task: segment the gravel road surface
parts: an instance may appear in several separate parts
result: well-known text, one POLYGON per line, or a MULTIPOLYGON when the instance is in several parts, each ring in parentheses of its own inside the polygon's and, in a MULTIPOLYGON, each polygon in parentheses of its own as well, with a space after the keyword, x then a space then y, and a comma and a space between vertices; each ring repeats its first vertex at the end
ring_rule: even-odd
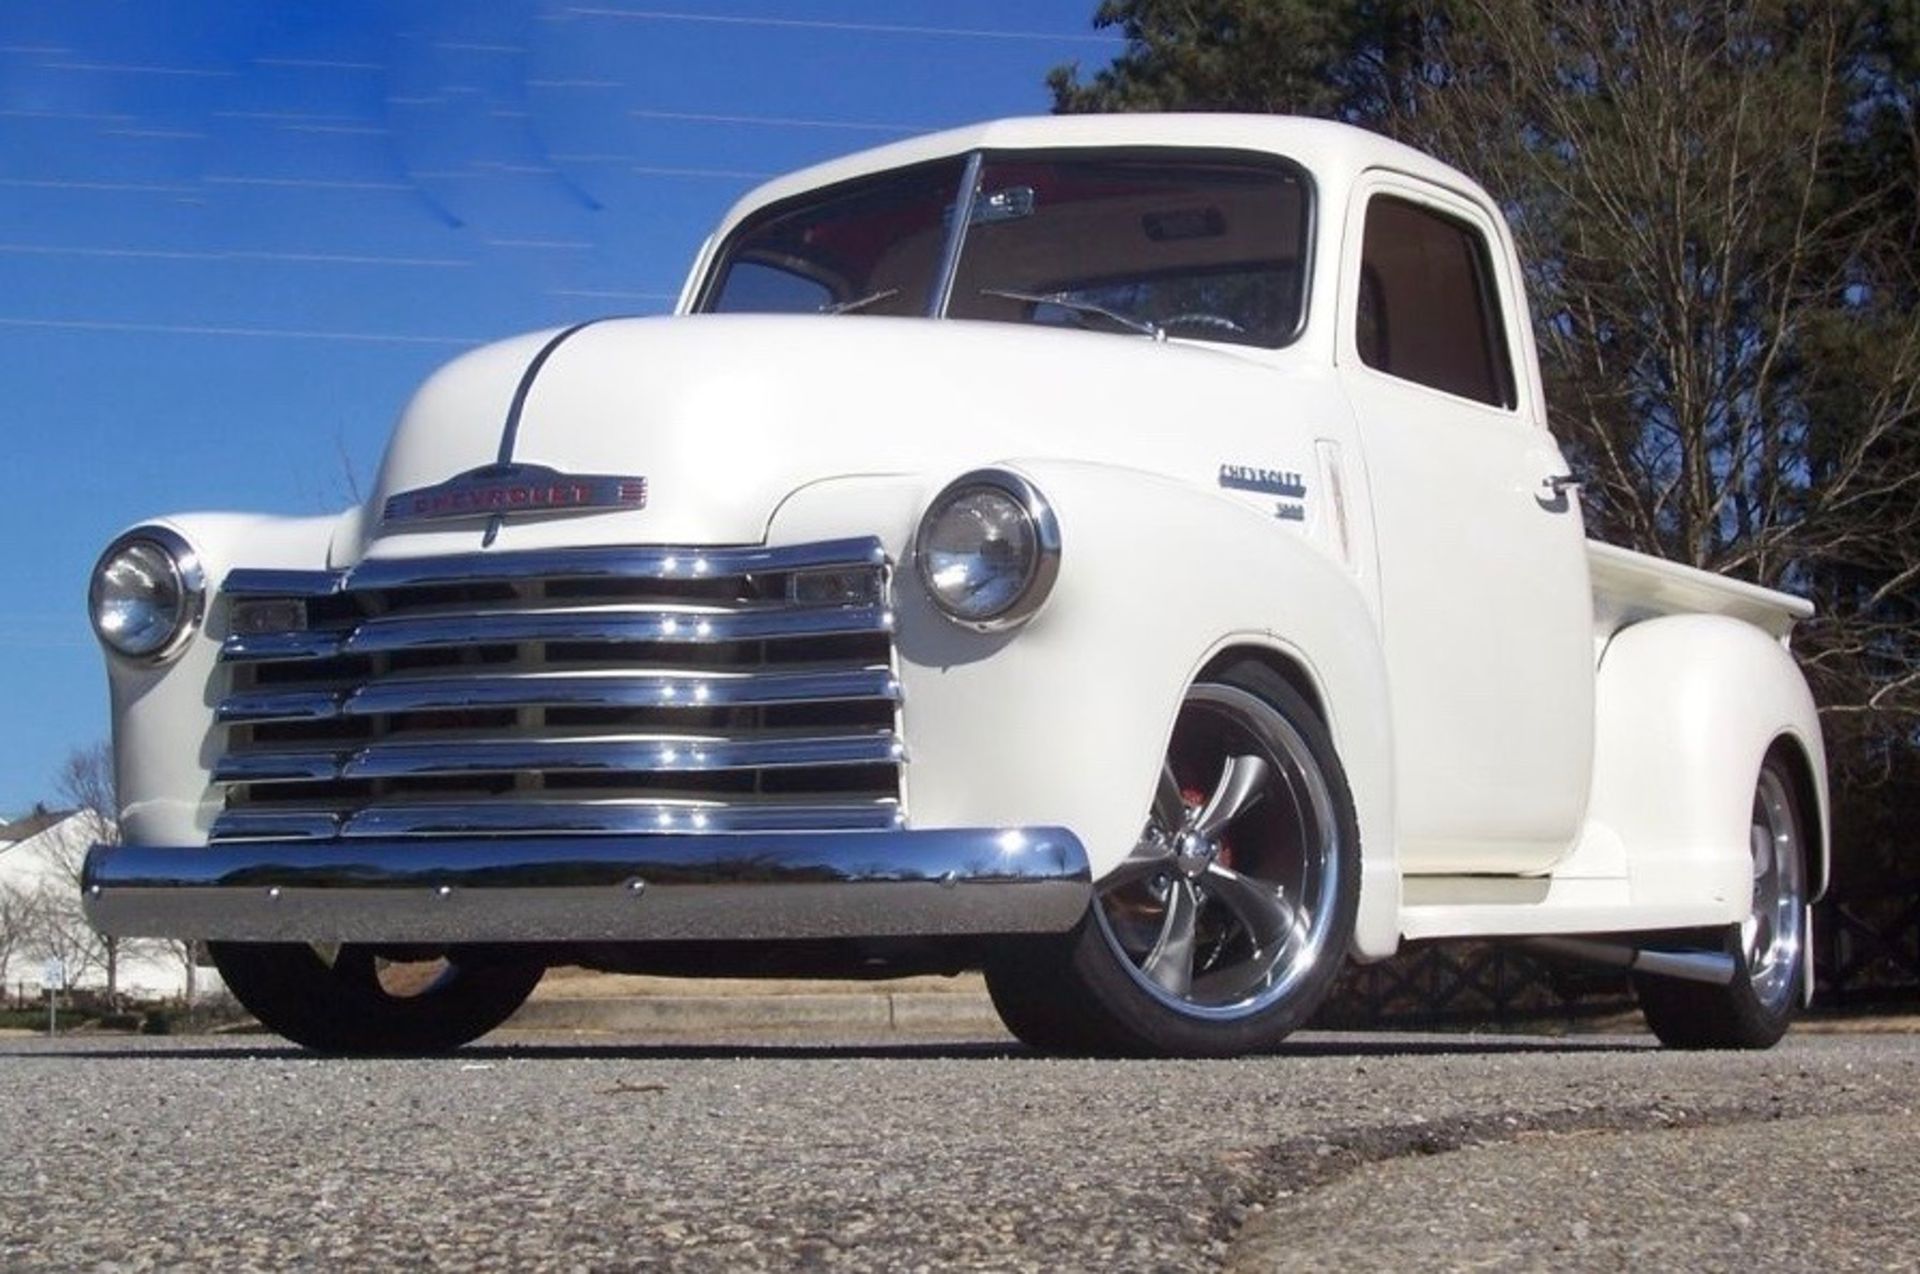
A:
POLYGON ((1798 1036, 1762 1055, 1668 1054, 1633 1036, 1557 1041, 1505 1038, 1312 1035, 1275 1057, 1208 1063, 1041 1060, 991 1042, 665 1046, 502 1036, 452 1057, 429 1060, 322 1061, 257 1039, 214 1043, 107 1039, 0 1042, 0 1269, 102 1268, 754 1269, 759 1268, 1173 1270, 1512 1268, 1884 1268, 1918 1263, 1920 1036, 1798 1036))

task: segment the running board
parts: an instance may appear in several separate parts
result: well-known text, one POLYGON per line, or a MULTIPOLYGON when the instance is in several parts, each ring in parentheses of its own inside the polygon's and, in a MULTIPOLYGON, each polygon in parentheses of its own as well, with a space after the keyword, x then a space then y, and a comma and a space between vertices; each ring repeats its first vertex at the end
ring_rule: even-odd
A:
POLYGON ((1724 986, 1732 983, 1738 971, 1735 958, 1722 952, 1657 950, 1636 947, 1622 943, 1570 937, 1537 937, 1521 942, 1520 947, 1540 955, 1682 980, 1724 986))

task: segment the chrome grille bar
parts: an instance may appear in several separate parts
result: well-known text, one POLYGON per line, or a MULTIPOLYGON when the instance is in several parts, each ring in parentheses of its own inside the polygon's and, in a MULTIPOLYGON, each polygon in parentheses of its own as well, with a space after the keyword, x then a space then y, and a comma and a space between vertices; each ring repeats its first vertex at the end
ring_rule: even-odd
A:
POLYGON ((302 632, 230 635, 223 641, 220 656, 222 662, 279 660, 284 661, 327 659, 340 655, 344 634, 331 632, 302 632))
POLYGON ((533 641, 681 644, 749 641, 884 632, 891 624, 890 614, 880 607, 769 608, 760 610, 712 612, 601 607, 590 609, 523 611, 480 611, 442 617, 422 616, 371 619, 339 633, 232 635, 223 642, 221 659, 231 662, 317 658, 485 644, 533 641))
POLYGON ((450 711, 492 707, 701 708, 867 700, 896 701, 899 684, 887 667, 872 668, 794 673, 688 673, 671 671, 525 673, 510 676, 440 677, 383 680, 341 692, 256 692, 229 696, 216 708, 221 722, 306 721, 407 712, 450 711))
POLYGON ((900 809, 896 802, 766 804, 749 806, 660 801, 617 800, 584 802, 534 801, 416 804, 366 807, 355 812, 291 814, 240 810, 226 811, 215 822, 211 838, 216 841, 248 840, 354 839, 518 834, 522 835, 683 834, 774 831, 885 830, 900 826, 900 809))
POLYGON ((613 579, 644 581, 692 580, 784 572, 834 566, 884 565, 884 549, 870 537, 777 547, 687 548, 661 547, 600 547, 400 559, 368 559, 345 573, 242 569, 230 572, 221 588, 227 596, 320 596, 345 591, 364 591, 501 581, 613 579))
POLYGON ((329 840, 338 837, 344 816, 333 812, 316 811, 229 810, 216 817, 209 837, 211 841, 251 839, 274 840, 329 840))
POLYGON ((229 695, 216 706, 216 721, 222 724, 326 720, 338 716, 348 692, 294 691, 290 692, 260 692, 229 695))
POLYGON ((651 775, 775 768, 891 764, 901 759, 900 746, 891 731, 864 734, 791 738, 731 739, 697 736, 667 736, 643 739, 492 740, 468 742, 407 742, 375 745, 349 753, 303 752, 230 754, 216 763, 215 780, 221 782, 291 782, 511 773, 523 770, 565 773, 616 772, 651 775))

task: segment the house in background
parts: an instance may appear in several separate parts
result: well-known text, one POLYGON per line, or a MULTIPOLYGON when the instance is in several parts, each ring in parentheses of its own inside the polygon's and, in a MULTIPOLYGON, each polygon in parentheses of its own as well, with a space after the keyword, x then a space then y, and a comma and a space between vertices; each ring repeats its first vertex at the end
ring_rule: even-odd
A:
MULTIPOLYGON (((39 807, 28 817, 0 825, 0 982, 9 996, 44 994, 43 976, 49 960, 58 959, 65 970, 65 988, 105 989, 108 979, 108 946, 83 917, 78 883, 79 869, 89 845, 101 838, 101 822, 92 811, 49 811, 39 807)), ((185 998, 190 986, 196 999, 220 988, 217 974, 207 967, 189 972, 187 946, 163 940, 123 939, 114 954, 119 992, 133 1000, 185 998)))

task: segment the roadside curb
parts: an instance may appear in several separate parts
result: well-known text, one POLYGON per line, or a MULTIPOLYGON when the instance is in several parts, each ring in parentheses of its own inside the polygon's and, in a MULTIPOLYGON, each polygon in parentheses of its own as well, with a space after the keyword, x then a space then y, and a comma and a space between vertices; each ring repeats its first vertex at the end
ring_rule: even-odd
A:
POLYGON ((1003 1032, 989 999, 984 994, 895 992, 891 993, 810 993, 728 996, 667 996, 536 999, 528 1002, 504 1026, 510 1030, 611 1032, 692 1032, 735 1029, 834 1028, 867 1032, 923 1033, 950 1030, 1003 1032))

